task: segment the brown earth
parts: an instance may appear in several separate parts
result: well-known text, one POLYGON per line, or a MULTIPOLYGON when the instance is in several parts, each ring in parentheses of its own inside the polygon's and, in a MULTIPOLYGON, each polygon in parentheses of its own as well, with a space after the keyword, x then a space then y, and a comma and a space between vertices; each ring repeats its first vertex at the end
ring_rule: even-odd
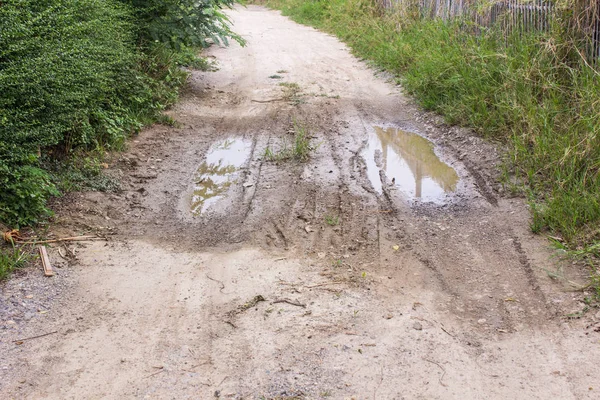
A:
POLYGON ((50 247, 50 255, 60 274, 46 280, 33 269, 3 284, 0 311, 0 398, 67 399, 93 398, 388 399, 597 399, 600 388, 598 314, 570 320, 565 315, 581 309, 581 293, 566 291, 565 281, 585 282, 584 271, 557 262, 544 239, 528 231, 529 212, 523 200, 506 197, 498 183, 499 149, 464 130, 446 127, 435 118, 419 111, 399 89, 359 61, 336 39, 257 6, 231 11, 234 27, 248 42, 247 46, 214 47, 207 52, 219 62, 218 73, 194 72, 180 104, 170 112, 178 127, 154 126, 135 137, 126 153, 113 156, 109 171, 122 180, 123 193, 76 193, 57 203, 57 222, 50 230, 57 236, 95 232, 109 240, 50 247), (383 173, 377 186, 369 177, 365 152, 376 126, 398 128, 423 135, 435 143, 435 153, 461 177, 453 192, 433 202, 411 200, 383 173), (198 169, 211 147, 227 139, 245 142, 248 153, 226 195, 197 217, 189 211, 198 169), (265 149, 277 150, 293 140, 294 121, 307 127, 316 148, 308 161, 269 161, 265 149), (50 335, 14 344, 15 340, 57 331, 50 335), (278 83, 298 83, 298 94, 278 83))

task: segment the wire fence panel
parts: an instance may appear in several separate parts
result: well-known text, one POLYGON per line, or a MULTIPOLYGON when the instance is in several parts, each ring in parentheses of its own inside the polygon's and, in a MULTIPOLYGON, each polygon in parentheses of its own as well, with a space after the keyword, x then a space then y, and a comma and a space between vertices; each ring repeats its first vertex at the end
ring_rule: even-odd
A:
MULTIPOLYGON (((539 32, 548 32, 552 29, 553 23, 557 17, 557 11, 561 12, 561 22, 568 20, 568 28, 581 43, 582 55, 591 65, 600 66, 600 0, 572 0, 572 8, 556 10, 555 0, 374 0, 385 9, 404 12, 417 10, 421 18, 449 20, 456 18, 462 18, 471 21, 480 28, 500 27, 507 36, 514 33, 539 32)), ((477 27, 474 32, 480 31, 477 27)))

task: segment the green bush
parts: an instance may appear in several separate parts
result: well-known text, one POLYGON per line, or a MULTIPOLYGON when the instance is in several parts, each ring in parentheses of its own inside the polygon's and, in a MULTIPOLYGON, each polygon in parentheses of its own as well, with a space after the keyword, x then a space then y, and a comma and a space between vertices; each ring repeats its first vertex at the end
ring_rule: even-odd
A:
MULTIPOLYGON (((59 194, 44 166, 54 163, 39 160, 65 159, 64 165, 74 165, 68 161, 75 149, 120 149, 131 133, 156 120, 163 109, 174 102, 188 75, 179 66, 205 64, 193 55, 193 46, 209 44, 207 39, 226 41, 228 36, 237 38, 229 29, 220 7, 233 5, 234 0, 6 0, 0 5, 0 221, 13 226, 32 224, 51 213, 46 207, 47 198, 59 194)), ((75 181, 90 181, 81 177, 75 181)), ((62 186, 81 187, 77 184, 62 186)))
POLYGON ((230 30, 228 17, 220 10, 224 7, 231 7, 240 0, 120 0, 124 3, 132 7, 137 23, 137 32, 141 43, 147 43, 158 42, 175 49, 183 47, 193 47, 197 46, 206 47, 210 44, 209 40, 215 43, 228 43, 228 38, 232 37, 241 42, 241 38, 230 30))
POLYGON ((45 207, 46 198, 56 193, 46 174, 39 166, 39 154, 48 152, 63 155, 76 146, 92 147, 112 145, 121 142, 131 130, 140 127, 130 111, 150 100, 150 90, 143 76, 136 71, 137 57, 133 45, 127 10, 115 2, 100 0, 13 0, 3 3, 0 9, 1 30, 0 35, 0 181, 0 219, 14 225, 29 224, 48 213, 45 207))

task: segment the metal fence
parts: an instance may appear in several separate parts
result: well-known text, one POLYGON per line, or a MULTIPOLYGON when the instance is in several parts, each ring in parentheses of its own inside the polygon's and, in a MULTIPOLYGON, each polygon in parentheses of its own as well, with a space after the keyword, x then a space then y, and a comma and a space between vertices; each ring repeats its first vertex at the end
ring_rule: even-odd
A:
POLYGON ((583 55, 589 63, 600 67, 600 0, 574 0, 570 2, 570 8, 556 6, 556 0, 374 0, 384 8, 423 18, 450 20, 456 18, 461 18, 473 22, 476 27, 499 27, 508 34, 516 32, 546 32, 550 30, 555 19, 560 17, 565 29, 569 29, 578 39, 583 55))

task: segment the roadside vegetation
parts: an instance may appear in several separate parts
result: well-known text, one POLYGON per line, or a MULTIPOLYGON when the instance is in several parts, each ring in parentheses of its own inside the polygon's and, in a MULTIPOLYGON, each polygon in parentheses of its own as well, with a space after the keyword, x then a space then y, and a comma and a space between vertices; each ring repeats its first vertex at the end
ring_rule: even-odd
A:
POLYGON ((233 39, 242 40, 228 28, 228 21, 221 8, 234 5, 236 0, 70 0, 7 0, 0 5, 0 135, 0 221, 12 227, 33 224, 52 214, 46 205, 48 199, 65 191, 87 187, 99 190, 111 190, 116 186, 99 171, 103 155, 108 150, 118 150, 124 148, 126 139, 146 125, 156 122, 170 122, 160 113, 175 102, 188 75, 182 67, 211 68, 210 64, 198 57, 199 48, 233 39))
POLYGON ((30 255, 15 247, 10 248, 12 249, 6 250, 0 249, 0 281, 4 280, 10 273, 19 268, 24 267, 31 257, 30 255))
MULTIPOLYGON (((221 8, 233 6, 237 0, 36 0, 6 0, 0 6, 0 225, 17 228, 38 223, 52 214, 46 203, 50 197, 75 190, 119 191, 118 181, 103 172, 106 151, 123 149, 127 139, 147 124, 172 122, 161 113, 177 100, 179 91, 187 78, 186 68, 214 69, 214 65, 197 55, 203 47, 233 39, 243 43, 242 39, 231 31, 221 8)), ((10 244, 0 243, 0 281, 27 262, 27 253, 10 244)))
POLYGON ((509 144, 503 167, 507 189, 525 195, 529 200, 532 212, 531 228, 535 232, 549 232, 569 252, 577 252, 580 256, 597 258, 597 251, 591 251, 600 240, 600 73, 589 65, 581 55, 576 37, 565 27, 567 18, 557 17, 554 26, 547 32, 507 35, 493 29, 484 29, 476 35, 469 31, 466 21, 428 20, 384 11, 372 0, 340 0, 318 1, 294 0, 269 0, 257 2, 279 10, 296 21, 313 26, 336 35, 350 46, 356 55, 395 75, 407 93, 413 95, 424 108, 442 114, 449 123, 471 127, 483 136, 509 144))

